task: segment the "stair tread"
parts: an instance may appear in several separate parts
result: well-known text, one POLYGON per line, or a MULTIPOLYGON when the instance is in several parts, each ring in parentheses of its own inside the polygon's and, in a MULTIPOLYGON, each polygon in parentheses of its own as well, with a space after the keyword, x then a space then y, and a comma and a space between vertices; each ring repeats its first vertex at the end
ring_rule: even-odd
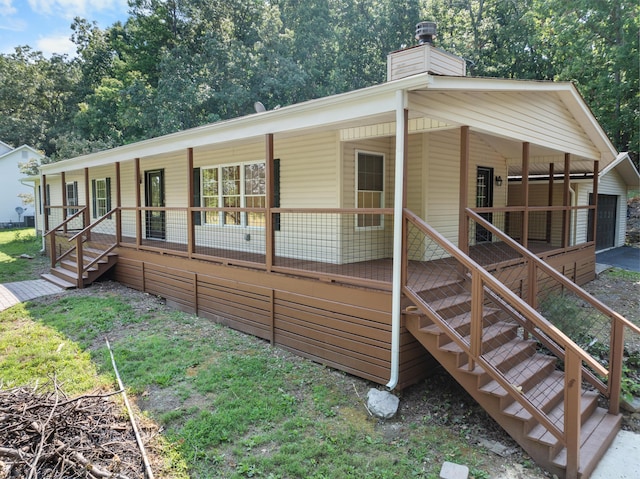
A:
MULTIPOLYGON (((76 275, 76 271, 72 271, 62 267, 51 268, 50 272, 55 275, 61 275, 65 278, 72 278, 72 281, 75 281, 77 276, 76 275)), ((85 277, 87 276, 86 273, 82 276, 85 277)))
MULTIPOLYGON (((532 376, 544 368, 549 366, 555 362, 555 358, 540 354, 535 355, 515 365, 504 374, 507 381, 515 386, 519 386, 532 376)), ((493 380, 480 388, 480 391, 490 394, 501 396, 507 395, 507 392, 497 381, 493 380)))
MULTIPOLYGON (((620 429, 621 419, 621 415, 615 415, 609 414, 604 408, 597 408, 587 421, 582 425, 580 439, 580 453, 581 463, 578 471, 582 474, 588 475, 594 470, 603 454, 604 454, 620 429)), ((567 457, 566 447, 551 461, 556 465, 563 468, 566 467, 567 457)))
MULTIPOLYGON (((459 329, 470 324, 471 320, 471 312, 469 311, 464 313, 454 316, 446 320, 447 324, 454 329, 459 329)), ((420 330, 426 333, 437 335, 444 334, 444 331, 436 324, 432 324, 427 326, 422 327, 420 330)), ((500 311, 496 308, 485 308, 483 318, 484 318, 500 311)))
MULTIPOLYGON (((68 260, 64 260, 59 263, 69 266, 73 266, 73 270, 75 271, 77 266, 77 262, 75 261, 68 260)), ((97 271, 98 269, 97 267, 93 266, 89 267, 91 268, 87 268, 83 271, 97 271)))
POLYGON ((44 273, 39 276, 51 283, 61 287, 61 288, 68 289, 77 288, 76 284, 70 282, 49 273, 44 273))
MULTIPOLYGON (((548 445, 555 445, 558 441, 543 425, 538 424, 527 435, 529 438, 548 445)), ((588 409, 593 406, 594 401, 597 401, 598 397, 598 393, 593 391, 583 391, 581 398, 581 415, 588 409)), ((555 424, 563 425, 564 421, 564 402, 560 402, 556 407, 551 410, 548 414, 549 419, 555 424)))
MULTIPOLYGON (((482 333, 483 343, 499 337, 503 333, 515 330, 517 326, 511 323, 500 322, 492 324, 483 328, 483 335, 482 333)), ((443 350, 456 353, 458 352, 462 352, 462 350, 458 344, 453 341, 440 347, 443 350)), ((463 337, 468 344, 470 336, 468 335, 463 337)))
MULTIPOLYGON (((542 381, 534 388, 525 393, 528 400, 539 409, 548 412, 557 402, 559 396, 562 396, 564 389, 564 374, 559 371, 554 371, 542 381)), ((527 421, 533 418, 530 412, 523 407, 520 403, 516 401, 505 408, 502 413, 523 419, 523 421, 527 421)))
MULTIPOLYGON (((511 357, 516 357, 529 349, 531 350, 532 354, 535 353, 535 349, 536 341, 532 340, 524 340, 520 338, 515 338, 510 341, 482 355, 483 359, 493 365, 499 365, 511 357)), ((459 368, 473 374, 479 375, 486 373, 483 367, 477 364, 475 366, 470 372, 468 368, 468 363, 465 363, 459 368)))
POLYGON ((462 292, 448 297, 430 302, 430 306, 436 311, 452 307, 453 306, 470 302, 471 298, 471 293, 467 292, 462 292))

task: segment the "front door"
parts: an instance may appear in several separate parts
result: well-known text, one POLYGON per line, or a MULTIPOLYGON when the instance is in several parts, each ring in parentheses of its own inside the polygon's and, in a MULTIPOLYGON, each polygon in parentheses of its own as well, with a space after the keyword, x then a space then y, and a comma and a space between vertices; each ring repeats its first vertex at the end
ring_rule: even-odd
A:
MULTIPOLYGON (((145 171, 145 207, 165 207, 164 176, 164 169, 153 170, 145 171)), ((165 211, 151 210, 146 210, 146 238, 151 239, 166 239, 166 234, 165 211)))
MULTIPOLYGON (((476 195, 476 207, 480 208, 491 207, 493 206, 493 168, 483 167, 478 167, 477 170, 476 195)), ((492 233, 481 226, 476 225, 475 237, 476 243, 488 242, 492 241, 492 233)), ((491 223, 492 221, 492 213, 482 213, 479 215, 491 223)))

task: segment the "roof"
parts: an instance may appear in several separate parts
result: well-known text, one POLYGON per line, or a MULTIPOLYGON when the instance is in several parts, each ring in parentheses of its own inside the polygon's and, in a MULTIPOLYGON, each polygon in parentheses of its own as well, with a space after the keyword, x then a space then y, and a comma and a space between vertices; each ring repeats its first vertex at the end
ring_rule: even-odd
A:
MULTIPOLYGON (((5 157, 11 156, 12 155, 23 150, 27 150, 29 151, 39 158, 43 158, 44 156, 42 153, 35 149, 25 144, 19 147, 15 148, 8 147, 12 149, 4 154, 0 154, 0 160, 1 160, 5 157)), ((0 141, 2 144, 7 146, 9 146, 4 143, 0 141)))
POLYGON ((604 167, 616 158, 617 152, 572 83, 438 76, 426 73, 416 75, 349 92, 316 99, 280 108, 202 126, 42 166, 41 171, 45 174, 104 165, 193 148, 197 150, 211 145, 261 141, 265 134, 274 134, 278 137, 295 136, 311 130, 337 130, 375 124, 394 122, 396 109, 408 107, 410 115, 428 117, 449 128, 468 125, 472 131, 485 136, 495 149, 499 149, 516 164, 522 142, 531 142, 534 157, 556 156, 567 152, 591 163, 597 159, 604 167), (527 126, 535 123, 549 133, 554 126, 545 127, 550 115, 542 110, 531 112, 531 106, 543 101, 549 104, 553 111, 561 111, 574 142, 565 141, 563 136, 543 135, 527 126), (513 122, 500 121, 500 111, 514 115, 524 123, 516 130, 509 127, 513 122), (494 111, 491 118, 484 113, 489 110, 494 111), (454 103, 465 107, 454 108, 454 103))
POLYGON ((629 152, 623 152, 618 155, 616 159, 599 172, 599 177, 601 178, 608 173, 613 170, 617 171, 625 182, 627 186, 636 187, 640 187, 640 174, 633 163, 628 153, 629 152))

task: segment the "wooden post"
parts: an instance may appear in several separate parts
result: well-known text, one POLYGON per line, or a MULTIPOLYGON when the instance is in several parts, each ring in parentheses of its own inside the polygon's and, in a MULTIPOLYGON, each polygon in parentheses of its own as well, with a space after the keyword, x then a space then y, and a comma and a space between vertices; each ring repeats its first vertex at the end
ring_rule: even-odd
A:
POLYGON ((599 170, 599 162, 595 160, 594 164, 593 183, 593 209, 591 210, 593 217, 592 228, 592 232, 591 232, 594 243, 596 242, 597 238, 596 236, 597 232, 597 221, 598 217, 597 212, 598 202, 599 170))
POLYGON ((188 148, 187 153, 187 167, 188 171, 187 174, 188 194, 187 225, 188 239, 187 250, 189 258, 191 258, 195 250, 195 228, 193 216, 194 214, 192 208, 194 205, 194 190, 193 169, 194 165, 193 148, 188 148))
POLYGON ((530 149, 530 142, 523 142, 522 147, 522 178, 523 198, 524 208, 522 222, 521 243, 523 247, 528 248, 529 215, 529 171, 530 149))
MULTIPOLYGON (((61 184, 62 196, 61 194, 62 202, 62 206, 66 206, 67 201, 66 194, 66 176, 64 171, 62 172, 61 173, 61 184)), ((63 223, 67 218, 67 208, 63 207, 62 210, 62 217, 63 223)), ((63 228, 64 233, 66 234, 67 230, 67 224, 65 224, 63 228)))
POLYGON ((77 288, 82 289, 84 286, 83 278, 84 268, 83 243, 82 236, 78 236, 76 239, 76 264, 77 274, 76 276, 77 288))
POLYGON ((568 479, 577 479, 580 463, 580 458, 581 402, 582 387, 581 372, 581 360, 578 354, 568 348, 565 353, 565 378, 564 401, 564 432, 567 454, 566 472, 565 477, 568 479))
POLYGON ((621 386, 621 380, 623 364, 624 344, 624 326, 618 321, 612 319, 612 333, 610 341, 610 359, 608 387, 609 391, 609 413, 615 415, 619 413, 620 408, 621 386))
MULTIPOLYGON (((83 227, 85 228, 90 225, 91 221, 90 210, 91 206, 89 182, 89 169, 84 167, 85 198, 85 208, 83 218, 83 223, 84 221, 83 227)), ((87 234, 87 240, 89 240, 91 232, 88 229, 87 234)))
MULTIPOLYGON (((551 207, 553 206, 553 200, 554 178, 554 163, 550 163, 549 168, 548 196, 548 206, 551 207)), ((552 240, 552 221, 553 211, 547 211, 546 216, 546 241, 549 245, 552 240)))
POLYGON ((275 255, 275 236, 273 216, 271 211, 273 204, 275 191, 274 176, 274 134, 267 134, 265 137, 265 157, 266 161, 265 176, 266 187, 265 196, 265 265, 268 272, 272 271, 275 255))
POLYGON ((116 244, 120 245, 122 236, 122 225, 121 208, 122 204, 121 193, 121 177, 120 162, 115 162, 116 186, 116 204, 117 208, 116 215, 116 244))
POLYGON ((465 254, 469 254, 469 222, 466 215, 466 209, 468 205, 469 175, 470 151, 470 133, 469 126, 462 126, 460 132, 460 162, 459 195, 460 199, 459 208, 459 229, 458 246, 465 254))
POLYGON ((140 190, 141 186, 140 161, 140 158, 135 158, 134 163, 135 172, 134 173, 135 181, 136 219, 136 246, 138 250, 141 246, 142 226, 142 221, 141 198, 141 194, 140 190))
POLYGON ((471 303, 471 309, 470 350, 471 354, 469 359, 468 366, 469 371, 473 370, 475 366, 475 359, 482 355, 482 341, 483 319, 483 313, 484 293, 482 277, 478 271, 474 270, 472 273, 472 281, 471 288, 472 292, 471 303))
POLYGON ((570 231, 570 157, 570 153, 565 153, 564 160, 563 198, 562 243, 562 247, 565 248, 569 247, 570 231))

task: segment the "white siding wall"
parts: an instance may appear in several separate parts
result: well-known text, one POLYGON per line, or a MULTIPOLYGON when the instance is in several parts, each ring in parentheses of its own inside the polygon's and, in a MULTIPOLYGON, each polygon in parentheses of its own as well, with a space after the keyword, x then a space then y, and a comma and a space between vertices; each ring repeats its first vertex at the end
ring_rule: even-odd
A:
POLYGON ((616 237, 614 246, 624 246, 626 237, 627 203, 627 188, 626 183, 615 168, 600 178, 600 182, 598 186, 599 193, 618 196, 617 207, 616 237))

